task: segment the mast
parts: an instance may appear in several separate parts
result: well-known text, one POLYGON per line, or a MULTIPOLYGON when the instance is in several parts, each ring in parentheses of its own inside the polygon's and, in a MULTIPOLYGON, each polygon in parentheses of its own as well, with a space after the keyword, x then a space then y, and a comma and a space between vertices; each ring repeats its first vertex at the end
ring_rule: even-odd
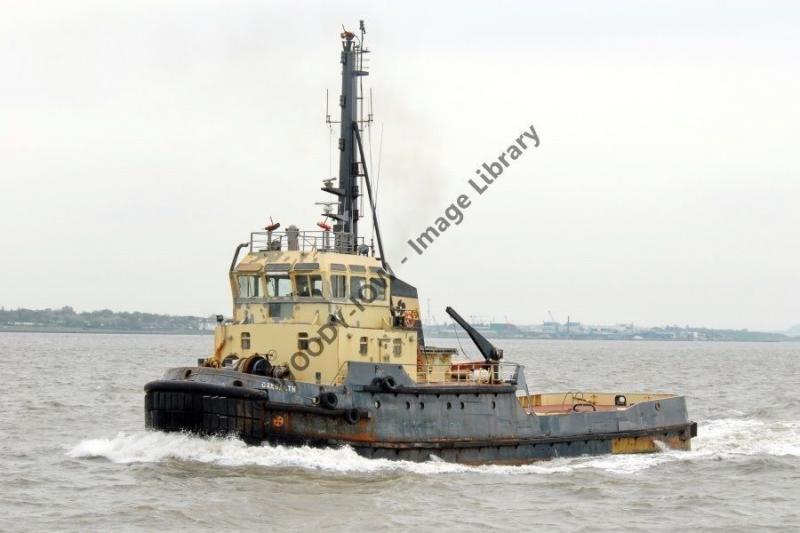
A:
POLYGON ((363 54, 367 52, 362 45, 365 32, 363 21, 360 21, 360 39, 353 33, 345 30, 341 33, 342 43, 341 59, 342 69, 342 87, 339 99, 340 111, 340 135, 338 143, 339 155, 339 171, 337 187, 330 187, 331 179, 322 190, 338 196, 338 206, 336 214, 326 215, 336 220, 334 227, 337 249, 350 252, 357 251, 358 241, 358 221, 360 217, 358 206, 358 200, 361 194, 359 188, 359 177, 364 176, 366 169, 366 163, 359 156, 357 137, 359 133, 360 123, 371 121, 371 115, 365 120, 360 120, 358 115, 359 101, 363 98, 359 93, 359 77, 369 75, 363 68, 363 54))

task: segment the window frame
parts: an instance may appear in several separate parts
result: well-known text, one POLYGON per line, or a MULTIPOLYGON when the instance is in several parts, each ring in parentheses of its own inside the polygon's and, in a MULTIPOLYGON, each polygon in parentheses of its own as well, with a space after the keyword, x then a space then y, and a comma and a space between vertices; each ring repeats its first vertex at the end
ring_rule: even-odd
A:
POLYGON ((392 352, 393 356, 398 357, 402 356, 402 339, 398 338, 394 338, 396 339, 393 339, 393 343, 392 352))
POLYGON ((361 295, 362 291, 361 288, 367 285, 367 276, 349 276, 350 280, 350 289, 349 293, 351 299, 362 301, 361 295), (356 280, 360 280, 361 284, 358 288, 356 285, 356 280))
POLYGON ((266 298, 291 298, 294 294, 294 285, 293 281, 288 273, 269 273, 264 276, 266 288, 265 295, 266 298), (274 279, 278 280, 275 289, 280 289, 281 285, 280 281, 283 280, 288 281, 288 286, 289 292, 286 294, 280 294, 274 295, 270 294, 271 290, 271 286, 270 279, 274 279))
POLYGON ((349 293, 348 290, 349 285, 348 280, 348 276, 345 274, 331 274, 330 278, 331 298, 342 299, 346 299, 349 293), (340 295, 337 292, 337 284, 335 278, 341 278, 342 282, 341 287, 342 290, 340 295))
POLYGON ((368 278, 368 283, 367 283, 370 287, 371 296, 375 295, 380 294, 380 297, 372 298, 372 302, 378 301, 382 302, 386 300, 386 295, 388 287, 388 283, 385 278, 372 276, 368 278), (380 293, 374 288, 379 287, 380 289, 380 293))
POLYGON ((241 298, 259 298, 261 295, 261 290, 260 276, 253 274, 238 274, 237 279, 237 284, 238 296, 241 298), (246 280, 247 280, 246 284, 241 283, 246 280))

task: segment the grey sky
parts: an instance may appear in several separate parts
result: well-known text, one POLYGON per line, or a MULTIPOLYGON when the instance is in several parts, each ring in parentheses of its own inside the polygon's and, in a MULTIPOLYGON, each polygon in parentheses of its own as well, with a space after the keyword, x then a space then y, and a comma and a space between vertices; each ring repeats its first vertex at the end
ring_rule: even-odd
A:
POLYGON ((561 320, 685 324, 779 330, 800 322, 800 167, 795 146, 800 135, 800 14, 796 3, 678 2, 307 3, 225 2, 35 2, 7 0, 0 5, 0 273, 0 304, 7 306, 99 308, 199 314, 230 311, 226 270, 235 245, 272 218, 311 229, 319 219, 320 180, 329 175, 329 133, 323 122, 325 88, 338 95, 338 31, 366 19, 377 123, 371 133, 376 161, 381 124, 384 132, 379 203, 390 260, 400 275, 417 286, 440 320, 447 304, 465 314, 521 322, 541 322, 550 310, 561 320), (543 144, 514 164, 425 255, 398 264, 409 251, 405 241, 418 234, 452 203, 481 163, 495 157, 533 123, 543 144))

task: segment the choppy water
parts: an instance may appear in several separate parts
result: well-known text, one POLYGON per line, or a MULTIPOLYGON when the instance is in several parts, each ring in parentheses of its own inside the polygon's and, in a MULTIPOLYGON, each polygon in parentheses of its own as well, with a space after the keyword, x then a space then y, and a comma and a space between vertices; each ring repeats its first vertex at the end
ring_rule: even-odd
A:
POLYGON ((650 455, 589 457, 556 460, 522 467, 468 467, 432 461, 423 464, 364 459, 347 449, 325 450, 264 446, 252 448, 232 439, 208 439, 143 431, 142 384, 160 376, 163 368, 192 362, 210 350, 210 337, 0 333, 3 387, 0 423, 0 530, 145 531, 279 530, 284 531, 344 530, 465 531, 504 530, 582 531, 615 530, 671 531, 690 528, 706 530, 798 530, 800 521, 800 344, 501 341, 507 359, 524 363, 532 390, 666 390, 688 395, 690 414, 700 425, 694 451, 650 455))

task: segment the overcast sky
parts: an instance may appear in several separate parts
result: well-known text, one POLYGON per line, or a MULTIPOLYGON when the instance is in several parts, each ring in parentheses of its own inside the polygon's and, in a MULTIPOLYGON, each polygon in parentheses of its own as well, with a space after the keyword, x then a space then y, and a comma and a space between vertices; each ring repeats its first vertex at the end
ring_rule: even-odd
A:
POLYGON ((231 310, 226 270, 235 247, 269 219, 316 230, 321 180, 330 176, 330 134, 324 122, 326 88, 335 100, 339 91, 339 31, 366 19, 376 122, 371 131, 374 175, 382 130, 379 205, 390 260, 399 275, 417 286, 439 320, 447 304, 464 314, 531 324, 554 317, 590 323, 670 324, 780 330, 800 322, 800 15, 794 2, 490 2, 480 3, 351 2, 285 3, 218 1, 3 1, 0 5, 0 300, 1 306, 100 308, 203 315, 231 310), (494 158, 532 124, 542 144, 519 159, 467 209, 463 223, 450 228, 423 256, 408 256, 406 240, 420 234, 461 193, 479 165, 494 158))

